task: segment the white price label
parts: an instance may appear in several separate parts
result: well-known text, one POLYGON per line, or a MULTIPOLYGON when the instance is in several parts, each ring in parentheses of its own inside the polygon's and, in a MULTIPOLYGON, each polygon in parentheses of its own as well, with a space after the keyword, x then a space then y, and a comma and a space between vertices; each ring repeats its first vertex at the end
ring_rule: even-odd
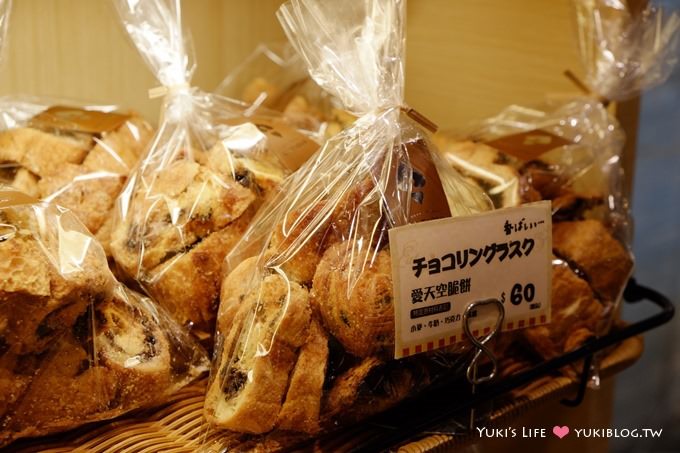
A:
MULTIPOLYGON (((513 208, 498 210, 472 216, 434 220, 395 228, 389 231, 395 301, 395 359, 451 345, 463 340, 463 314, 468 305, 475 301, 493 298, 500 300, 506 309, 502 329, 506 331, 548 323, 550 319, 551 269, 552 254, 551 202, 544 201, 513 208)), ((485 335, 496 323, 496 311, 478 312, 471 322, 473 335, 485 335)))

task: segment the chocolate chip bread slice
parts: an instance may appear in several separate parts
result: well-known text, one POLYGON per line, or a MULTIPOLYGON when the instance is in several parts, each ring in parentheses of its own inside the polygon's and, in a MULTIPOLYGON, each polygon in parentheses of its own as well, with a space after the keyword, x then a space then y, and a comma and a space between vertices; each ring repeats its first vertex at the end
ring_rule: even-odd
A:
POLYGON ((267 276, 246 295, 229 331, 224 334, 219 368, 215 370, 207 392, 205 409, 207 418, 216 425, 241 432, 258 433, 268 432, 275 426, 288 386, 290 374, 296 362, 298 349, 307 339, 311 313, 308 293, 305 288, 277 274, 267 276))
POLYGON ((552 267, 553 272, 551 294, 551 322, 546 325, 528 328, 520 331, 533 350, 546 360, 556 357, 583 343, 587 338, 596 335, 599 327, 602 323, 603 307, 597 299, 588 283, 571 270, 565 262, 555 258, 552 267))
POLYGON ((207 370, 207 357, 193 341, 147 300, 119 285, 107 298, 91 305, 79 316, 67 334, 61 336, 45 353, 20 357, 24 362, 2 371, 22 378, 19 397, 7 404, 8 409, 0 420, 0 444, 22 437, 42 435, 72 428, 89 422, 111 418, 131 410, 160 402, 207 370))
POLYGON ((597 295, 604 301, 608 303, 616 303, 620 298, 626 283, 630 277, 633 267, 633 263, 630 253, 626 251, 622 244, 616 240, 603 224, 596 220, 584 220, 580 221, 560 222, 553 224, 553 248, 555 253, 577 269, 590 284, 597 295))
POLYGON ((463 174, 471 179, 490 196, 496 208, 501 208, 517 206, 521 203, 520 184, 520 176, 513 166, 506 164, 508 158, 497 150, 487 145, 467 140, 457 140, 438 134, 435 138, 435 142, 446 161, 463 174))
POLYGON ((329 355, 328 336, 317 320, 312 319, 307 340, 301 348, 294 368, 292 372, 289 385, 282 408, 278 416, 278 428, 280 429, 314 434, 320 430, 320 414, 328 359, 329 355))
POLYGON ((379 252, 362 267, 352 260, 352 243, 347 241, 335 244, 326 251, 316 270, 312 288, 313 304, 319 313, 324 325, 333 336, 338 339, 346 350, 357 357, 366 357, 382 353, 393 354, 394 342, 394 315, 391 262, 389 250, 384 249, 379 252))
MULTIPOLYGON (((40 352, 55 338, 72 325, 77 316, 84 311, 87 306, 111 288, 111 277, 100 250, 89 246, 91 237, 70 228, 68 215, 55 224, 45 225, 36 231, 37 226, 30 207, 0 209, 0 221, 3 231, 0 242, 0 273, 3 277, 0 281, 0 340, 8 351, 19 354, 40 352)), ((51 210, 51 214, 58 214, 56 208, 42 204, 41 209, 51 210)))
POLYGON ((212 338, 213 325, 219 302, 221 273, 225 256, 242 237, 254 215, 256 207, 252 206, 236 220, 222 229, 212 233, 184 254, 180 254, 151 270, 143 281, 153 296, 162 303, 165 307, 181 325, 190 326, 202 341, 212 338))
POLYGON ((111 251, 116 262, 127 276, 138 281, 148 293, 166 307, 179 322, 190 327, 199 338, 207 340, 212 337, 218 304, 222 262, 236 242, 241 238, 264 198, 276 191, 284 176, 282 169, 250 156, 244 156, 230 151, 220 142, 207 151, 199 150, 183 151, 157 171, 151 172, 143 167, 135 176, 123 197, 123 217, 113 225, 111 251))
POLYGON ((216 174, 204 166, 189 160, 180 160, 169 165, 157 174, 151 176, 149 180, 141 181, 129 201, 130 207, 119 224, 114 227, 111 245, 115 261, 132 277, 141 275, 190 247, 202 238, 238 219, 255 200, 253 193, 232 179, 216 174))

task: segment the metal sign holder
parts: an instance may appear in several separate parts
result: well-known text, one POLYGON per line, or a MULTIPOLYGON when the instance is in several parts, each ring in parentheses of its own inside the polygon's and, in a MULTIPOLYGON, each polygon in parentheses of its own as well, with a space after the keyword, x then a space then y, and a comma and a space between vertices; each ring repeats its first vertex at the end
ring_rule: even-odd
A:
MULTIPOLYGON (((458 417, 515 389, 546 375, 557 372, 561 368, 581 360, 584 362, 576 394, 573 399, 561 401, 568 406, 577 406, 582 402, 588 384, 593 356, 597 353, 628 339, 665 324, 674 317, 674 305, 667 297, 652 289, 637 284, 635 280, 631 278, 624 293, 624 300, 628 303, 637 303, 647 301, 659 308, 659 312, 646 318, 613 330, 604 336, 592 339, 576 349, 553 359, 541 362, 530 368, 495 382, 490 382, 494 373, 487 374, 483 379, 476 377, 475 367, 482 353, 493 359, 485 347, 486 342, 484 338, 476 344, 475 356, 479 358, 470 362, 468 369, 475 392, 467 395, 451 390, 461 388, 461 383, 470 383, 458 373, 443 379, 426 391, 388 411, 364 422, 380 429, 363 441, 360 446, 347 444, 347 451, 360 452, 373 452, 390 450, 395 446, 428 432, 437 432, 438 428, 458 417)), ((326 443, 332 444, 334 448, 343 448, 338 443, 338 432, 333 432, 316 440, 317 446, 322 449, 326 443)), ((349 432, 357 427, 346 428, 349 432)))

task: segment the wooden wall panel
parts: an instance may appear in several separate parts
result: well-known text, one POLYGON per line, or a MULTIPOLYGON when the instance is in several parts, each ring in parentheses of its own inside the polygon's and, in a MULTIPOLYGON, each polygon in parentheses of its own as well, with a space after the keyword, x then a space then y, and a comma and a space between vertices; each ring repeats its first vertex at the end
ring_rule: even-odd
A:
POLYGON ((221 73, 224 78, 231 70, 237 66, 262 42, 283 42, 286 38, 275 16, 276 11, 284 0, 222 0, 222 8, 221 12, 223 25, 220 31, 220 36, 222 45, 221 66, 221 73))
MULTIPOLYGON (((157 118, 159 100, 151 101, 147 99, 147 90, 158 84, 127 37, 109 0, 15 0, 10 23, 7 60, 0 70, 0 94, 21 93, 101 103, 114 103, 138 109, 150 118, 157 118)), ((192 30, 198 68, 194 80, 197 85, 207 88, 213 88, 220 80, 220 48, 218 35, 221 17, 213 12, 220 9, 220 0, 192 0, 185 3, 185 24, 192 30)))
POLYGON ((540 102, 547 93, 575 92, 574 88, 561 73, 567 68, 581 73, 569 0, 416 0, 409 3, 407 78, 407 101, 424 112, 443 127, 458 126, 462 123, 491 115, 510 103, 540 102))
MULTIPOLYGON (((538 102, 547 93, 576 91, 561 74, 568 67, 580 71, 569 0, 411 0, 409 4, 407 74, 407 101, 444 127, 457 126, 494 113, 511 102, 538 102)), ((152 119, 157 116, 158 101, 147 100, 146 93, 156 82, 123 33, 109 0, 17 0, 10 30, 9 58, 0 74, 0 94, 19 92, 114 103, 137 108, 152 119)), ((185 24, 193 33, 198 65, 194 83, 205 89, 213 88, 261 42, 283 40, 283 34, 273 14, 282 0, 184 0, 185 24)))

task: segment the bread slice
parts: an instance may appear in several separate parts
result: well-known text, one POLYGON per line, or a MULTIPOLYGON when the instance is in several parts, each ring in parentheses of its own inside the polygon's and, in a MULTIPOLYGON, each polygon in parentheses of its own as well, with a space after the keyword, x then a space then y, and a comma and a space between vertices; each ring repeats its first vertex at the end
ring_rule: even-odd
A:
POLYGON ((311 434, 318 432, 320 428, 319 419, 327 365, 329 354, 328 337, 318 321, 312 319, 307 340, 301 349, 294 369, 292 373, 289 386, 284 403, 278 417, 278 428, 291 431, 304 432, 311 434))
POLYGON ((389 250, 383 249, 368 262, 364 264, 362 256, 357 257, 352 255, 352 243, 348 241, 338 243, 330 247, 325 253, 317 268, 314 278, 312 291, 313 305, 318 311, 325 327, 342 345, 348 352, 359 357, 367 357, 381 353, 392 354, 394 346, 394 314, 391 263, 389 250))
POLYGON ((42 178, 38 184, 40 197, 48 201, 71 209, 90 232, 96 233, 110 215, 115 201, 124 183, 124 176, 116 174, 103 172, 91 172, 82 165, 64 164, 56 172, 42 178))
POLYGON ((97 262, 94 251, 85 249, 84 256, 79 256, 84 265, 82 271, 69 268, 69 274, 64 275, 57 266, 61 264, 56 259, 61 258, 66 266, 70 264, 66 252, 59 258, 58 250, 54 251, 56 256, 50 256, 50 237, 44 238, 35 235, 16 224, 7 223, 17 231, 5 236, 5 240, 0 242, 0 274, 4 276, 0 282, 0 339, 6 346, 6 350, 17 354, 38 353, 71 326, 80 313, 84 311, 87 305, 100 297, 107 289, 110 276, 105 263, 97 262))
POLYGON ((520 188, 520 175, 512 166, 503 163, 505 159, 498 150, 487 145, 467 140, 460 141, 437 135, 435 141, 447 162, 463 174, 473 179, 492 199, 496 208, 501 208, 517 206, 521 203, 520 188))
POLYGON ((104 133, 102 137, 95 139, 96 144, 89 152, 82 164, 90 172, 102 171, 124 175, 128 175, 141 156, 153 134, 153 128, 139 116, 133 115, 118 129, 110 132, 104 133))
POLYGON ((83 161, 89 148, 82 142, 66 136, 59 136, 31 128, 17 128, 0 132, 0 162, 13 162, 21 165, 36 175, 42 177, 53 172, 65 163, 79 164, 83 161))
POLYGON ((279 274, 267 276, 247 294, 229 332, 224 333, 225 338, 221 348, 219 366, 214 372, 206 397, 206 417, 214 424, 224 428, 257 434, 267 432, 274 428, 287 390, 290 374, 297 360, 297 350, 306 341, 311 315, 308 292, 305 288, 294 282, 289 281, 279 274))
POLYGON ((238 313, 246 297, 261 276, 262 270, 258 268, 258 257, 252 257, 242 261, 239 265, 226 275, 221 285, 219 309, 217 319, 217 330, 225 335, 230 331, 238 313))
POLYGON ((118 285, 108 298, 90 305, 77 319, 70 330, 56 340, 44 354, 21 356, 23 371, 17 364, 2 363, 0 378, 0 389, 7 385, 2 378, 5 374, 14 375, 20 395, 12 400, 5 398, 7 410, 0 420, 0 444, 22 437, 42 435, 75 427, 84 423, 111 418, 132 410, 157 403, 207 370, 207 358, 198 346, 148 300, 118 285))
POLYGON ((581 344, 587 337, 596 335, 601 324, 604 310, 587 282, 574 273, 565 262, 554 258, 552 267, 551 312, 551 322, 545 325, 523 329, 521 333, 534 351, 547 360, 556 357, 581 344))
POLYGON ((601 222, 594 220, 582 220, 584 221, 561 222, 553 224, 553 248, 556 254, 583 272, 586 278, 598 296, 608 303, 617 303, 621 296, 626 283, 630 277, 633 267, 633 262, 630 254, 625 249, 621 243, 614 238, 601 222))
POLYGON ((240 217, 255 200, 254 194, 230 177, 224 177, 193 161, 184 160, 171 163, 156 174, 136 178, 149 178, 136 183, 136 190, 129 201, 131 208, 113 230, 111 248, 115 260, 130 276, 136 277, 139 271, 148 271, 187 249, 203 237, 226 226, 240 217))
POLYGON ((235 221, 223 228, 209 235, 187 253, 181 254, 157 267, 144 277, 142 282, 151 296, 165 307, 181 325, 186 326, 201 339, 212 339, 214 327, 219 301, 223 262, 226 255, 243 235, 249 224, 255 210, 250 208, 235 221))

